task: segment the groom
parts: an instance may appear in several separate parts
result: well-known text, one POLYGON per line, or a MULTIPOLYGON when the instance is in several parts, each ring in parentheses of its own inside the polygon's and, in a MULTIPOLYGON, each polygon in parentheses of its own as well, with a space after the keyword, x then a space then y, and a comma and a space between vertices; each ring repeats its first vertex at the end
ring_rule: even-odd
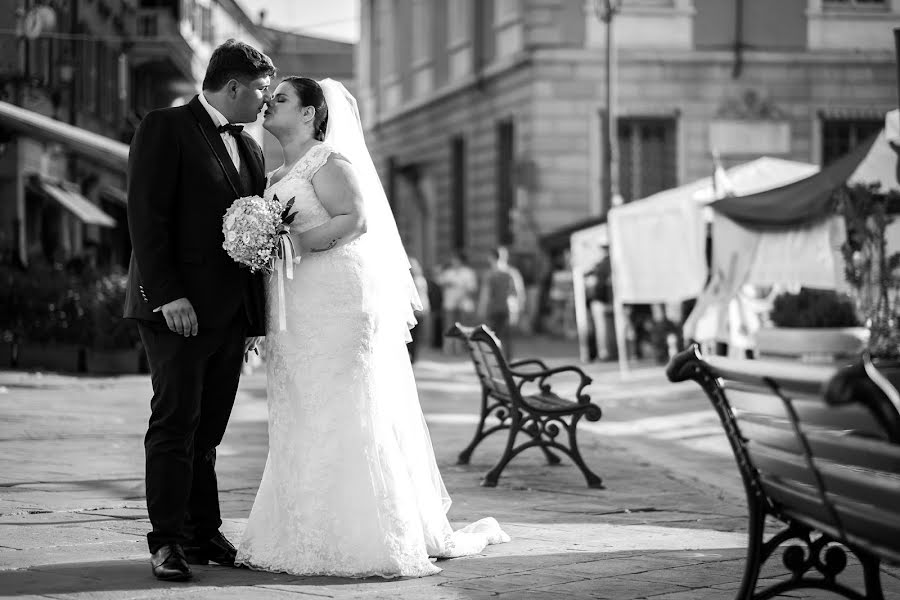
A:
POLYGON ((230 39, 213 51, 200 94, 186 105, 152 111, 141 122, 131 144, 128 168, 128 223, 133 246, 124 316, 135 319, 149 360, 153 392, 149 425, 145 438, 147 506, 152 529, 148 536, 153 574, 161 580, 182 581, 192 578, 190 564, 234 564, 235 548, 218 530, 221 524, 215 469, 216 448, 223 437, 235 397, 243 358, 265 331, 262 280, 235 264, 223 250, 222 217, 237 197, 263 194, 265 183, 263 156, 258 144, 237 123, 253 122, 270 98, 268 87, 275 70, 269 58, 251 46, 230 39))

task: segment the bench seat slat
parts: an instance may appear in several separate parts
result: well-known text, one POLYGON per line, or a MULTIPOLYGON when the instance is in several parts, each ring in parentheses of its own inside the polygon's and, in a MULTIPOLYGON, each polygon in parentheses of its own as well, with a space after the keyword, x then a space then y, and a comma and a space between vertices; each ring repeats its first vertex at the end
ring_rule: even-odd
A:
POLYGON ((826 531, 837 533, 838 529, 831 515, 822 503, 821 498, 813 485, 803 485, 795 481, 784 481, 780 479, 761 475, 760 481, 767 496, 784 512, 795 516, 804 522, 826 531))
POLYGON ((746 447, 751 459, 756 466, 761 475, 778 478, 787 481, 795 481, 804 485, 816 486, 816 480, 810 472, 805 458, 799 454, 787 452, 752 441, 746 442, 746 447))
POLYGON ((862 467, 868 469, 890 473, 900 474, 900 446, 876 439, 860 436, 850 432, 845 432, 819 430, 817 431, 804 431, 816 460, 831 461, 850 466, 862 467))
POLYGON ((578 403, 561 397, 553 393, 544 393, 540 394, 528 395, 523 396, 523 401, 529 406, 538 410, 547 411, 570 411, 579 407, 578 403))
POLYGON ((852 501, 867 503, 873 503, 888 507, 896 506, 900 511, 900 475, 892 473, 859 467, 852 467, 828 461, 817 461, 816 465, 821 475, 826 491, 830 494, 852 501))
POLYGON ((887 546, 897 546, 897 541, 900 537, 900 516, 896 496, 892 505, 874 505, 870 503, 854 502, 847 499, 830 495, 845 531, 849 534, 887 546))

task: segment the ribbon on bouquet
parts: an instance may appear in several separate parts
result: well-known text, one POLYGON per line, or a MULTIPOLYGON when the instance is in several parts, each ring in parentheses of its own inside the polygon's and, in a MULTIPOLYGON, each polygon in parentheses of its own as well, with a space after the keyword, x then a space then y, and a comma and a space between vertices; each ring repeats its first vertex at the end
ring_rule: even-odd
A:
POLYGON ((286 319, 285 278, 293 280, 293 267, 295 260, 293 244, 288 235, 281 235, 279 241, 279 247, 275 261, 275 275, 277 279, 278 309, 278 323, 279 331, 286 331, 286 319))

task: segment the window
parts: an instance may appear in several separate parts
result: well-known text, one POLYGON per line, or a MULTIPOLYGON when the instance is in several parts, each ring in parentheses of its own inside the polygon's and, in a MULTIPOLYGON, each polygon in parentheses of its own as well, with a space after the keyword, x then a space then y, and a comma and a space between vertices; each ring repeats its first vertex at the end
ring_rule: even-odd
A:
POLYGON ((53 50, 51 46, 52 40, 46 37, 42 37, 37 39, 29 41, 27 55, 28 59, 28 76, 36 78, 45 84, 51 83, 51 78, 53 69, 52 60, 52 54, 53 50))
POLYGON ((452 241, 454 249, 461 249, 466 247, 467 230, 466 223, 467 216, 466 207, 466 166, 465 141, 462 136, 456 136, 451 141, 451 205, 452 241))
POLYGON ((84 109, 91 112, 95 111, 97 106, 98 55, 98 48, 99 42, 92 40, 84 40, 81 42, 82 48, 82 58, 81 62, 82 72, 82 101, 84 109))
POLYGON ((883 126, 883 119, 822 119, 822 165, 828 165, 851 151, 871 136, 879 132, 883 126))
POLYGON ((626 202, 643 198, 660 191, 674 187, 677 183, 676 160, 676 124, 674 118, 622 118, 618 120, 619 178, 620 193, 626 202))
POLYGON ((452 47, 469 39, 469 28, 470 0, 448 0, 448 45, 452 47))
POLYGON ((824 0, 823 5, 825 7, 845 7, 868 8, 880 8, 886 6, 886 0, 824 0))
POLYGON ((379 71, 382 79, 386 78, 394 74, 396 62, 395 59, 394 9, 394 4, 393 0, 384 0, 376 4, 378 16, 379 71))
POLYGON ((108 50, 106 46, 98 42, 96 54, 96 68, 97 76, 94 82, 96 89, 95 93, 97 101, 96 106, 97 114, 102 117, 108 117, 108 96, 107 92, 109 75, 108 70, 108 50))
MULTIPOLYGON (((495 0, 494 19, 495 24, 500 25, 519 19, 521 8, 521 0, 495 0)), ((484 0, 475 0, 479 2, 484 0)))
POLYGON ((201 30, 201 38, 204 42, 212 44, 213 42, 212 17, 211 7, 207 6, 200 6, 201 30))
POLYGON ((424 0, 413 0, 412 11, 413 24, 412 39, 412 58, 414 63, 427 61, 430 57, 430 46, 432 37, 430 28, 431 26, 430 4, 424 0))
POLYGON ((513 234, 511 222, 511 212, 514 207, 514 162, 515 158, 514 139, 514 124, 511 119, 498 122, 496 130, 497 152, 496 175, 496 192, 497 196, 496 215, 496 234, 497 242, 502 245, 510 245, 513 241, 513 234))

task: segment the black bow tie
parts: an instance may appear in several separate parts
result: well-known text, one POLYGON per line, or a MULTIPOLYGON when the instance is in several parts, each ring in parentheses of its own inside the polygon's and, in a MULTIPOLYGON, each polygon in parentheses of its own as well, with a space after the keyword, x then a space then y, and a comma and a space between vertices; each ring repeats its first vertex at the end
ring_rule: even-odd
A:
POLYGON ((220 134, 223 133, 229 133, 234 136, 237 136, 243 130, 243 126, 235 124, 229 123, 222 125, 218 126, 217 130, 220 134))

